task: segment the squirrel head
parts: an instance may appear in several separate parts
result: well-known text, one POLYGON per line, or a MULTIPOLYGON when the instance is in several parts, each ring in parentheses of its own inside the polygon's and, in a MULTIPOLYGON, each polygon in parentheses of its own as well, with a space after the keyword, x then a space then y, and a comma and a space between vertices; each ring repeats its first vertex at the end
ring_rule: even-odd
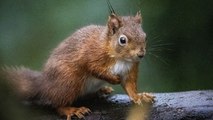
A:
POLYGON ((133 62, 135 61, 139 61, 145 54, 146 50, 146 43, 145 41, 146 35, 141 26, 142 20, 141 14, 140 12, 136 12, 138 13, 134 16, 128 16, 120 17, 113 13, 109 16, 107 24, 107 31, 109 52, 110 57, 113 57, 117 59, 133 62))

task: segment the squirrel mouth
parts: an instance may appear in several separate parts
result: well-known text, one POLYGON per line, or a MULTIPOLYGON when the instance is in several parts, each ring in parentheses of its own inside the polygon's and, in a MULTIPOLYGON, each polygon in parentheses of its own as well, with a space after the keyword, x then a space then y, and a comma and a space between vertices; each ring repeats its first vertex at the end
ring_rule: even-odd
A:
POLYGON ((135 57, 133 58, 126 58, 123 60, 130 62, 139 62, 144 58, 142 57, 135 57))

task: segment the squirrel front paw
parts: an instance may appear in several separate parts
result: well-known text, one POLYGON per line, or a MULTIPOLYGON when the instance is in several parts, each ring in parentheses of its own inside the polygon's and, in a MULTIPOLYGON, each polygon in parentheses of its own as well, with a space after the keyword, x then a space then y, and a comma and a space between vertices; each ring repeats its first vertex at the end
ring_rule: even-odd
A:
POLYGON ((108 86, 105 86, 98 91, 99 93, 108 95, 112 93, 114 90, 113 88, 108 86))
POLYGON ((112 77, 114 78, 108 82, 111 84, 115 84, 113 85, 120 84, 121 83, 121 79, 120 76, 116 75, 112 77))
POLYGON ((154 98, 156 97, 148 93, 142 92, 144 93, 139 93, 135 96, 133 96, 135 97, 130 99, 136 104, 141 105, 142 105, 143 102, 147 103, 151 103, 151 104, 155 102, 154 98))

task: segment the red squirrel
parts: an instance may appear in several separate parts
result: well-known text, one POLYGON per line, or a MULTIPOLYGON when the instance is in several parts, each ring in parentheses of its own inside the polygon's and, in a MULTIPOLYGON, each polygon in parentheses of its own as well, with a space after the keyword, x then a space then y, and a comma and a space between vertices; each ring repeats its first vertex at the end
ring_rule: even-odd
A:
POLYGON ((146 35, 141 26, 142 20, 141 13, 139 12, 134 16, 119 16, 112 12, 108 19, 106 26, 92 25, 84 27, 78 30, 62 42, 55 48, 41 71, 34 71, 23 67, 14 69, 10 68, 5 69, 7 78, 11 81, 19 94, 26 99, 31 99, 35 98, 45 105, 50 105, 58 111, 60 115, 66 115, 68 120, 75 115, 79 118, 83 118, 86 113, 90 112, 90 109, 85 107, 71 107, 73 101, 80 97, 90 93, 94 93, 101 89, 108 91, 112 90, 108 87, 103 88, 105 83, 116 84, 120 84, 133 102, 140 105, 142 101, 151 102, 155 99, 151 94, 145 93, 138 93, 136 84, 137 80, 139 63, 144 56, 146 51, 146 40, 145 42, 146 35))

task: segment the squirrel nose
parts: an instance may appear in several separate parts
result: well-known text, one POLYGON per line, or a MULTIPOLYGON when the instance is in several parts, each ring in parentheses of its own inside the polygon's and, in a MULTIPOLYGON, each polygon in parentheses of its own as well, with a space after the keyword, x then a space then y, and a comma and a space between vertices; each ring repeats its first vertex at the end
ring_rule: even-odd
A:
POLYGON ((138 54, 137 52, 137 55, 139 58, 143 58, 144 57, 144 53, 143 52, 139 52, 138 54))

